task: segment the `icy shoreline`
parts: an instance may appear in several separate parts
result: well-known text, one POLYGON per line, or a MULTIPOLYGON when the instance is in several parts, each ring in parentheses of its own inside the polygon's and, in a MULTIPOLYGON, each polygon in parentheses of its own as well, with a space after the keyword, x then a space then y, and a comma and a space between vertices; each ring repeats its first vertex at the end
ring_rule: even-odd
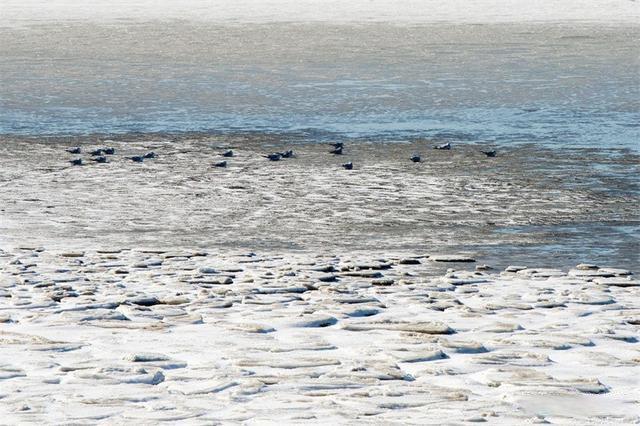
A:
POLYGON ((639 305, 635 227, 637 216, 636 156, 626 150, 549 150, 536 146, 499 149, 495 158, 481 153, 485 146, 452 142, 452 150, 432 149, 442 141, 419 140, 391 142, 346 141, 342 156, 329 154, 330 145, 282 135, 187 135, 172 137, 148 134, 115 137, 5 138, 0 143, 0 270, 0 417, 11 423, 106 423, 171 421, 192 424, 231 422, 442 424, 442 420, 502 423, 543 422, 570 424, 632 423, 640 420, 637 390, 639 305), (263 155, 291 149, 295 156, 269 162, 263 155), (600 265, 570 267, 578 257, 600 265), (423 157, 418 164, 408 158, 415 151, 423 157), (340 167, 346 161, 355 163, 352 171, 340 167), (140 163, 131 158, 154 152, 140 163), (76 167, 68 161, 79 158, 84 164, 76 167), (224 159, 227 167, 212 167, 224 159))
POLYGON ((213 422, 347 424, 366 423, 441 424, 443 418, 450 422, 487 421, 496 424, 533 423, 576 424, 633 423, 640 419, 637 391, 639 303, 640 283, 624 270, 581 265, 568 271, 514 266, 501 271, 471 262, 467 256, 419 255, 401 257, 332 255, 147 250, 55 251, 27 248, 0 252, 0 342, 1 417, 9 423, 102 423, 170 421, 204 425, 213 422), (451 268, 445 274, 434 271, 442 266, 451 268))

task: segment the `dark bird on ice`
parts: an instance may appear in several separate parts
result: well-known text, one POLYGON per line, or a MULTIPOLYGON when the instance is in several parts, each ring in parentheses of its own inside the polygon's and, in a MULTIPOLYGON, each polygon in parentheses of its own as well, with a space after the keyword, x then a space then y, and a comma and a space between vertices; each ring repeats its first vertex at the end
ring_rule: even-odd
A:
POLYGON ((281 158, 292 158, 294 157, 294 153, 293 150, 288 150, 283 152, 279 152, 276 154, 280 154, 281 158))
POLYGON ((281 154, 277 153, 274 153, 264 156, 266 158, 270 161, 279 161, 281 158, 281 154))

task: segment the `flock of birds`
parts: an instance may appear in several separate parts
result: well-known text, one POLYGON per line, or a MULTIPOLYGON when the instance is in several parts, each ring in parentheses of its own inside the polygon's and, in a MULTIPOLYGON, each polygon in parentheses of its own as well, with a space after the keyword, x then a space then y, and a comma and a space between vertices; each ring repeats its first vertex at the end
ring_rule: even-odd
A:
MULTIPOLYGON (((94 150, 88 153, 91 155, 90 161, 97 163, 108 163, 108 156, 115 155, 115 148, 111 147, 107 147, 94 150)), ((152 151, 142 155, 127 157, 131 160, 135 162, 142 163, 146 159, 151 159, 156 157, 156 154, 152 151)), ((72 147, 65 150, 71 154, 78 155, 82 153, 82 149, 79 147, 72 147)), ((69 161, 73 166, 80 166, 84 164, 82 158, 76 158, 69 161)))
MULTIPOLYGON (((98 163, 108 163, 108 156, 115 154, 115 148, 110 147, 93 150, 89 153, 91 157, 91 161, 98 163)), ((263 156, 270 161, 279 161, 282 159, 293 158, 295 155, 293 149, 281 152, 276 152, 263 156)), ((152 151, 142 155, 138 155, 127 158, 134 162, 141 163, 146 159, 151 159, 156 158, 156 154, 152 151)), ((342 155, 344 148, 344 142, 336 142, 330 144, 332 148, 329 153, 335 155, 342 155)), ((451 142, 442 144, 433 146, 433 149, 440 150, 451 150, 451 142)), ((80 147, 67 148, 67 152, 77 155, 83 153, 80 147)), ((482 150, 480 151, 488 157, 495 157, 498 151, 494 150, 482 150)), ((83 165, 83 158, 76 158, 69 161, 72 165, 77 166, 83 165)), ((213 164, 213 167, 223 168, 227 167, 227 160, 223 160, 213 164)), ((220 154, 222 157, 229 158, 234 156, 233 150, 228 150, 220 154)), ((413 154, 409 159, 415 163, 421 162, 421 157, 417 154, 413 154)), ((353 162, 348 162, 341 165, 345 170, 353 170, 353 162)))

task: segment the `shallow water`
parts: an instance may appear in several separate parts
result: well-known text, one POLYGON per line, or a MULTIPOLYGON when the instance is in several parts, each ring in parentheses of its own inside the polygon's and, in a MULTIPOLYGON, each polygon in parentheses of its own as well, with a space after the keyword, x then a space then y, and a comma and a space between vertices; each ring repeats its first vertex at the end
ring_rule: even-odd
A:
POLYGON ((23 135, 203 131, 215 133, 256 132, 303 132, 310 140, 337 137, 365 137, 390 140, 414 136, 499 144, 534 143, 552 147, 597 147, 638 149, 640 134, 640 62, 637 46, 640 27, 628 25, 580 24, 397 25, 393 24, 248 24, 240 25, 187 22, 87 24, 69 22, 0 29, 0 134, 23 135))

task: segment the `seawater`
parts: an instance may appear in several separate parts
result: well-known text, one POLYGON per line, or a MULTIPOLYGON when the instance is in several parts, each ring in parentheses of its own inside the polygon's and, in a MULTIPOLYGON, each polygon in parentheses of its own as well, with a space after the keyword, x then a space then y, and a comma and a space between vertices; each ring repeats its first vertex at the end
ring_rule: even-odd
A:
POLYGON ((0 28, 0 135, 70 135, 141 132, 194 132, 298 132, 317 139, 360 137, 389 140, 419 137, 500 145, 534 143, 550 147, 622 148, 640 150, 640 63, 638 45, 640 26, 592 24, 456 24, 402 25, 378 23, 333 25, 317 23, 295 24, 220 24, 173 21, 138 23, 124 21, 110 24, 62 23, 0 28))

